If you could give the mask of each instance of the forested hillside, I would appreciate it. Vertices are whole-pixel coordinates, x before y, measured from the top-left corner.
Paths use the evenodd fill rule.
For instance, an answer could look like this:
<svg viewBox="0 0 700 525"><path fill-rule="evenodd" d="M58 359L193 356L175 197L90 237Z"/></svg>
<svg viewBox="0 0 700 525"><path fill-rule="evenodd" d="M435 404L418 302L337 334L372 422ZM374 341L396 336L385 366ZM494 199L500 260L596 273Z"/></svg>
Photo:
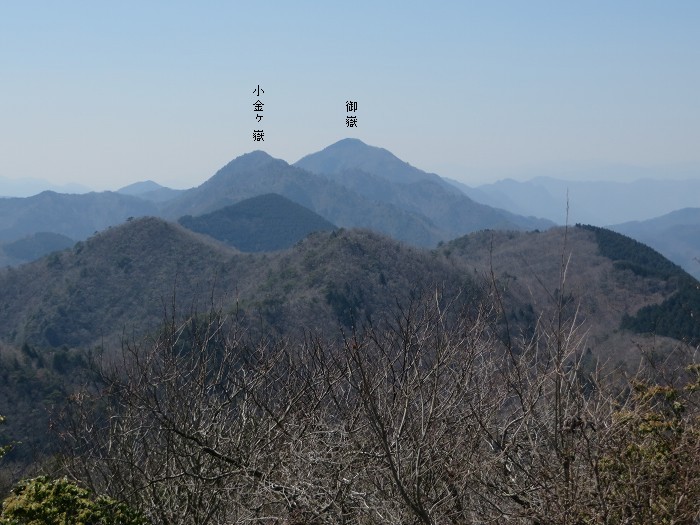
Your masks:
<svg viewBox="0 0 700 525"><path fill-rule="evenodd" d="M222 208L211 213L194 217L188 215L180 218L178 222L185 227L193 231L208 235L242 251L247 252L273 251L291 247L312 232L334 230L335 226L317 214L277 194L266 194L245 200L233 205Z"/></svg>
<svg viewBox="0 0 700 525"><path fill-rule="evenodd" d="M351 317L382 310L418 290L443 285L457 289L469 280L469 276L460 276L460 269L425 251L409 247L368 231L343 231L316 233L290 250L274 254L243 254L180 226L154 218L132 220L77 244L73 249L51 255L21 268L10 268L0 275L3 302L0 306L0 338L10 343L57 347L93 347L105 344L118 345L121 336L142 335L162 319L163 308L175 300L178 310L205 309L212 300L254 320L266 319L272 330L287 331L293 327L323 329L335 326L341 317L349 327Z"/></svg>
<svg viewBox="0 0 700 525"><path fill-rule="evenodd" d="M647 246L630 238L606 229L589 226L580 226L595 233L600 253L612 260L615 267L621 270L628 270L642 277L657 277L663 279L670 294L662 303L647 305L633 314L626 314L622 321L622 327L641 333L669 336L696 345L700 344L700 283L677 265L671 262L660 254Z"/></svg>
<svg viewBox="0 0 700 525"><path fill-rule="evenodd" d="M668 214L652 219L641 221L629 222L612 226L611 229L640 241L655 249L674 262L680 265L697 279L700 279L700 207L680 209Z"/></svg>
<svg viewBox="0 0 700 525"><path fill-rule="evenodd" d="M0 241L11 241L40 232L50 232L60 234L76 240L81 240L108 227L125 221L127 218L158 214L154 204L132 196L112 192L92 193L79 195L58 193L46 191L34 196L25 198L8 198L0 199Z"/></svg>
<svg viewBox="0 0 700 525"><path fill-rule="evenodd" d="M589 524L621 520L633 504L654 522L672 515L695 516L697 435L696 368L690 332L646 335L626 323L653 308L663 312L683 297L681 285L698 283L651 250L617 234L588 227L560 228L542 232L481 231L430 250L417 249L366 230L315 232L286 251L248 255L158 218L129 220L60 252L0 275L0 323L3 411L7 418L0 443L18 443L5 459L7 484L39 467L52 473L66 472L98 493L123 501L153 523L194 523L205 513L216 522L262 519L339 523L489 521L566 523L573 509ZM651 420L675 431L646 431ZM199 502L195 506L178 497L184 491ZM670 316L681 317L688 311L675 309ZM621 454L633 446L641 455ZM589 484L596 470L601 482Z"/></svg>

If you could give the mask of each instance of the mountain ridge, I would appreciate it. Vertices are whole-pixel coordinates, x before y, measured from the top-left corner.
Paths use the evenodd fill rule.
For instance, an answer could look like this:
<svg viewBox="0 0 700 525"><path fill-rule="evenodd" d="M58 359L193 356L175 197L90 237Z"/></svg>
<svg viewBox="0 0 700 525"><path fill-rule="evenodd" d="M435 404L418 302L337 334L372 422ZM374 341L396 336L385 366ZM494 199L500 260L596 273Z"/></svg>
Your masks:
<svg viewBox="0 0 700 525"><path fill-rule="evenodd" d="M124 195L114 192L93 192L85 194L61 194L50 191L45 191L33 197L0 199L0 240L11 241L40 232L58 233L77 240L84 239L95 232L125 221L128 217L156 215L157 209L154 204L130 195Z"/></svg>
<svg viewBox="0 0 700 525"><path fill-rule="evenodd" d="M196 215L211 212L215 210L264 193L277 193L318 214L339 227L364 227L387 234L397 239L422 246L433 246L443 238L442 234L427 218L384 203L372 201L326 178L291 165L280 159L276 159L261 151L256 151L236 158L220 169L216 174L199 186L189 190L163 207L163 216L173 219L183 215Z"/></svg>
<svg viewBox="0 0 700 525"><path fill-rule="evenodd" d="M446 180L435 174L425 172L402 161L386 150L368 145L357 139L344 139L318 152L306 156L295 164L332 180L367 197L387 203L411 212L420 213L445 232L445 240L485 228L512 229L544 229L553 226L553 222L532 217L522 217L508 211L475 202Z"/></svg>
<svg viewBox="0 0 700 525"><path fill-rule="evenodd" d="M245 254L177 225L158 218L135 219L78 243L71 249L49 255L33 263L0 272L0 342L43 346L91 346L105 340L115 345L124 333L142 333L162 319L163 307L177 296L178 308L205 308L212 298L231 308L234 299L241 314L262 319L278 330L314 326L332 326L340 320L347 325L391 308L401 296L405 301L420 282L428 288L448 284L447 289L477 289L474 279L487 283L494 276L516 313L530 304L537 310L545 308L551 299L543 285L554 291L558 285L562 249L571 254L568 289L580 306L580 318L593 323L592 333L597 346L609 341L619 343L623 316L633 318L642 307L665 304L676 292L678 279L693 279L682 276L668 281L676 271L668 260L669 276L653 273L667 261L657 253L636 262L625 255L638 253L631 240L608 230L606 245L622 247L623 260L602 251L594 232L581 228L556 228L543 233L486 231L465 235L434 250L415 248L363 229L314 233L290 248L269 254ZM646 260L655 262L645 270ZM606 344L600 348L617 352Z"/></svg>
<svg viewBox="0 0 700 525"><path fill-rule="evenodd" d="M425 172L396 157L393 153L383 148L369 145L358 139L352 138L346 138L328 146L317 152L306 155L292 165L303 168L314 173L335 174L351 169L357 169L380 176L392 182L408 183L429 180L449 188L447 183L437 174Z"/></svg>
<svg viewBox="0 0 700 525"><path fill-rule="evenodd" d="M680 265L694 277L700 280L700 208L684 208L661 216L642 221L632 221L611 226L610 229L638 240L648 245L662 253L671 260Z"/></svg>
<svg viewBox="0 0 700 525"><path fill-rule="evenodd" d="M191 230L207 235L245 252L274 251L290 247L311 233L317 231L335 231L336 226L310 210L278 194L271 193L249 198L234 204L197 217L183 216L177 222Z"/></svg>

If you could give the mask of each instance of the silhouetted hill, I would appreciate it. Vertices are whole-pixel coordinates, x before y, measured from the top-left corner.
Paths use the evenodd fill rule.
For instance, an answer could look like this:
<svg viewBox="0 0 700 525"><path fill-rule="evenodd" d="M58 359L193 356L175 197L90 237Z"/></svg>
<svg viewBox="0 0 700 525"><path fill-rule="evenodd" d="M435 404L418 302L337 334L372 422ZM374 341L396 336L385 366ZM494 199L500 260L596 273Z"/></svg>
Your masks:
<svg viewBox="0 0 700 525"><path fill-rule="evenodd" d="M47 191L31 197L0 199L0 240L15 240L39 232L49 232L61 234L76 240L84 239L95 232L120 223L128 218L156 214L155 205L135 197L112 192L90 193L81 195L63 194Z"/></svg>
<svg viewBox="0 0 700 525"><path fill-rule="evenodd" d="M558 285L563 252L571 261L566 286L569 299L580 306L579 319L586 320L595 346L616 355L627 349L614 347L620 343L622 319L633 319L643 307L662 304L676 295L681 285L698 282L658 255L641 253L635 242L611 232L614 242L598 240L596 231L579 228L568 229L565 246L563 228L542 233L480 232L457 239L432 252L409 247L368 231L317 232L288 250L267 254L243 254L176 225L152 218L134 220L77 244L72 250L55 253L33 263L0 273L0 341L42 347L89 347L107 342L115 345L126 329L126 334L142 334L160 322L164 306L175 296L180 309L203 308L212 296L219 304L236 305L237 315L264 322L271 330L282 332L304 328L325 330L339 323L349 325L390 310L419 290L444 285L451 289L474 288L474 279L489 278L491 266L508 295L508 307L515 319L550 307ZM684 338L679 331L667 335ZM700 314L691 309L695 320Z"/></svg>
<svg viewBox="0 0 700 525"><path fill-rule="evenodd" d="M90 188L80 184L72 183L58 185L42 179L32 178L11 178L0 176L0 197L27 197L39 194L44 191L52 191L62 193L75 193L80 194L90 192Z"/></svg>
<svg viewBox="0 0 700 525"><path fill-rule="evenodd" d="M370 199L385 203L407 211L420 214L427 218L443 232L443 239L449 239L485 228L525 230L544 229L553 226L553 222L533 217L525 217L500 209L474 202L451 184L437 175L424 172L400 160L384 149L369 146L356 139L345 139L319 152L305 157L295 164L328 178Z"/></svg>
<svg viewBox="0 0 700 525"><path fill-rule="evenodd" d="M175 295L185 304L196 293L205 295L219 267L229 256L229 251L179 226L153 218L144 218L103 232L75 245L72 250L55 253L22 267L6 269L0 276L0 288L4 303L0 307L0 318L4 325L1 336L4 340L41 347L91 347L104 341L114 343L123 330L141 332L157 325L161 319L164 306L170 303Z"/></svg>
<svg viewBox="0 0 700 525"><path fill-rule="evenodd" d="M446 283L455 288L469 282L464 273L429 252L405 246L388 238L366 231L321 232L313 234L289 250L272 254L243 254L181 227L155 218L144 218L110 229L75 245L72 250L53 254L33 263L0 272L0 340L19 345L26 343L35 348L77 347L88 348L104 344L117 347L122 336L141 335L158 325L164 310L175 299L180 310L205 309L211 300L236 310L240 316L248 316L257 328L261 320L274 332L306 329L335 331L338 324L364 320L373 313L386 311L418 291Z"/></svg>
<svg viewBox="0 0 700 525"><path fill-rule="evenodd" d="M166 187L154 182L154 181L149 180L147 181L137 182L119 189L117 192L123 194L136 196L149 201L156 202L165 202L173 199L183 193L186 190L177 190Z"/></svg>
<svg viewBox="0 0 700 525"><path fill-rule="evenodd" d="M245 252L272 251L290 247L313 231L334 231L335 226L314 212L277 194L266 194L245 200L235 204L198 217L186 216L179 219L179 223L189 229L212 237Z"/></svg>
<svg viewBox="0 0 700 525"><path fill-rule="evenodd" d="M433 246L445 236L430 220L418 214L384 203L370 200L349 189L326 178L292 166L261 151L256 151L237 158L219 170L214 176L198 187L187 191L164 206L164 216L174 219L184 215L197 215L210 212L252 197L268 193L277 193L315 212L337 226L368 228L391 236L396 239L422 246Z"/></svg>
<svg viewBox="0 0 700 525"><path fill-rule="evenodd" d="M507 232L489 231L472 234L443 245L439 250L450 257L458 257L477 272L490 278L492 270L504 295L510 319L519 329L538 321L535 312L553 312L556 308L563 262L566 266L564 300L568 307L568 315L576 315L579 322L583 323L589 335L587 344L601 355L615 360L624 358L634 351L638 342L633 341L626 329L643 334L672 337L692 343L696 341L700 306L696 299L686 303L686 308L682 313L674 306L678 297L700 294L699 283L681 269L653 250L631 239L605 229L586 226L566 229L557 228L544 232ZM650 324L634 323L640 314L644 315L651 308L658 321L656 329L650 329ZM669 330L664 328L672 317L680 328ZM693 321L696 328L687 328Z"/></svg>
<svg viewBox="0 0 700 525"><path fill-rule="evenodd" d="M428 181L436 183L453 192L451 186L439 176L433 173L427 173L401 160L386 149L367 145L359 139L348 138L339 141L318 152L307 155L298 161L294 165L314 173L325 174L339 174L351 170L357 170L376 175L391 182L400 183L410 183Z"/></svg>
<svg viewBox="0 0 700 525"><path fill-rule="evenodd" d="M116 191L119 193L131 195L138 195L140 194L159 190L165 187L151 180L146 181L141 181L130 184L119 189Z"/></svg>
<svg viewBox="0 0 700 525"><path fill-rule="evenodd" d="M653 219L624 223L609 227L613 230L638 240L657 250L674 262L682 266L685 270L696 278L700 280L700 208L685 208Z"/></svg>
<svg viewBox="0 0 700 525"><path fill-rule="evenodd" d="M564 225L566 218L568 197L569 223L588 223L601 226L626 222L647 220L686 207L697 207L700 193L700 179L672 180L660 174L658 179L643 179L627 182L596 180L569 180L548 176L539 176L527 181L518 181L506 179L472 188L457 185L464 193L480 203L491 205L500 203L512 212L527 215L537 215Z"/></svg>
<svg viewBox="0 0 700 525"><path fill-rule="evenodd" d="M14 260L18 263L32 261L52 252L70 248L75 244L75 241L64 235L47 232L39 232L18 240L1 245L0 248L4 255Z"/></svg>

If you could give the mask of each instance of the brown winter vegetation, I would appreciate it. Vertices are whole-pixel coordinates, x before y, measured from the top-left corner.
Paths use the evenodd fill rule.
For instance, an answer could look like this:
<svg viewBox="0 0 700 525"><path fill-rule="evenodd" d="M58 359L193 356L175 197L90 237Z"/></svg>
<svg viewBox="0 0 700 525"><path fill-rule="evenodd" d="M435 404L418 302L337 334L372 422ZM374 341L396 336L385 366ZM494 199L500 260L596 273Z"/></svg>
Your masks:
<svg viewBox="0 0 700 525"><path fill-rule="evenodd" d="M75 479L95 493L123 502L153 523L346 523L508 523L538 525L694 523L700 518L698 473L700 368L690 342L636 334L620 326L624 317L677 295L682 278L604 255L592 231L578 228L527 233L483 232L464 237L432 251L411 248L364 230L314 234L288 251L258 255L241 254L159 219L142 219L98 235L73 248L0 276L3 345L0 375L9 393L10 427L42 419L38 411L23 420L18 415L44 403L64 413L52 423L64 450L42 469Z"/></svg>
<svg viewBox="0 0 700 525"><path fill-rule="evenodd" d="M700 451L700 368L691 355L680 369L641 367L633 377L620 374L607 375L583 359L585 331L575 311L563 308L566 292L563 278L552 308L541 313L531 337L503 337L498 289L492 289L492 301L459 310L438 292L410 302L385 321L345 334L342 344L309 335L305 341L273 340L252 343L236 323L216 312L178 322L173 316L151 343L125 345L118 361L102 364L99 384L75 396L61 432L70 452L65 468L96 491L127 502L155 523L424 523L609 524L696 523L700 515L699 455Z"/></svg>

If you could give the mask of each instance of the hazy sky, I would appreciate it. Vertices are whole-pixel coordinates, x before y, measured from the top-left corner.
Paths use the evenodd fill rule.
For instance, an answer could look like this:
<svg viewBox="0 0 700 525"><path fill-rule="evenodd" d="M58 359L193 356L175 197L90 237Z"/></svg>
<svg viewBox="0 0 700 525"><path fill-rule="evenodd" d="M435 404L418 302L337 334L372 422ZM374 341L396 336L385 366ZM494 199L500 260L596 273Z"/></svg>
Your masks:
<svg viewBox="0 0 700 525"><path fill-rule="evenodd" d="M0 177L40 177L56 183L78 182L96 189L113 189L138 180L150 179L179 188L199 184L232 158L258 148L290 162L350 135L385 148L419 168L473 183L501 173L535 173L539 166L633 165L643 167L700 165L700 1L457 1L432 4L425 2L297 2L71 1L0 1ZM263 87L264 120L257 125L253 108L255 86ZM358 101L358 128L347 129L345 101ZM263 128L265 143L253 143L252 131Z"/></svg>

